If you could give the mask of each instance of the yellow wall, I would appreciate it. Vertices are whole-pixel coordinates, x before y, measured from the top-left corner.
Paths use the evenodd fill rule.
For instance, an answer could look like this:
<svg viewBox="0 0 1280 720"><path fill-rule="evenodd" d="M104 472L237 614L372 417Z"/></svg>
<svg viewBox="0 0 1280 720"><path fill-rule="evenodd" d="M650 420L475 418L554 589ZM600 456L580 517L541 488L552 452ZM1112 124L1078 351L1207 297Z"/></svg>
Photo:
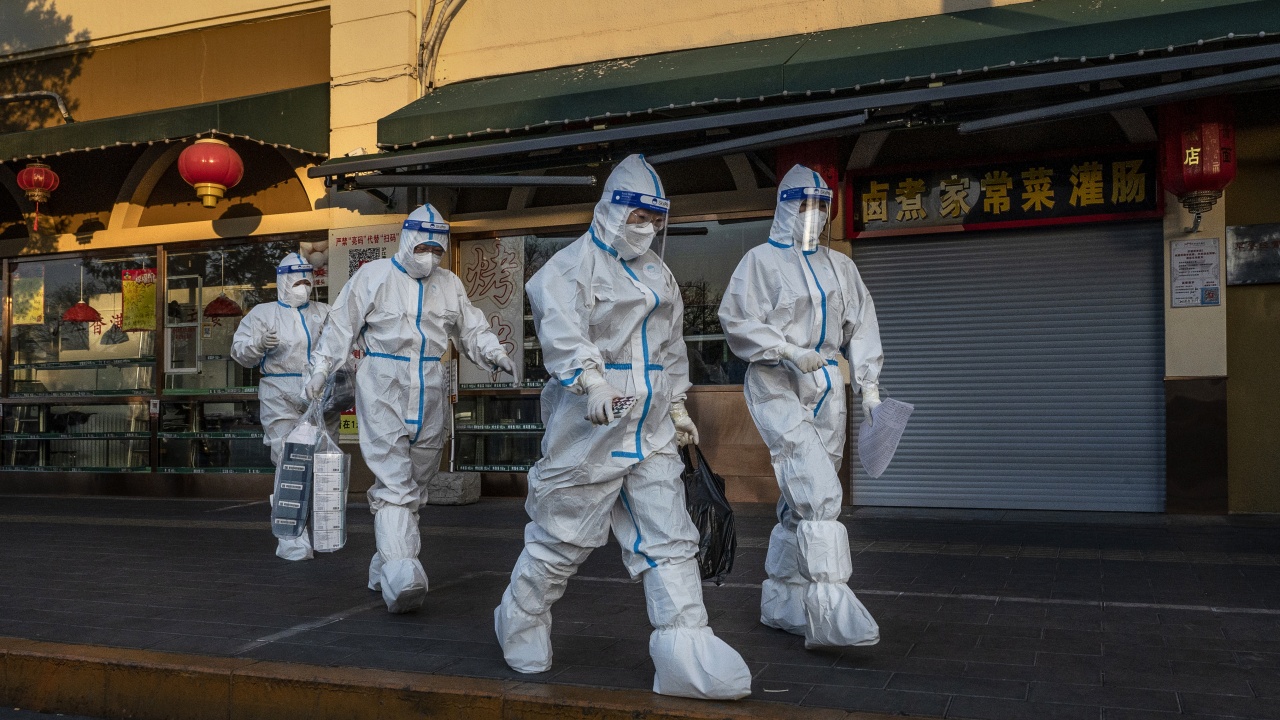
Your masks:
<svg viewBox="0 0 1280 720"><path fill-rule="evenodd" d="M891 21L983 7L1018 4L1029 0L655 0L639 3L629 0L593 0L571 4L561 0L467 0L451 25L441 47L436 74L438 86L475 78L623 57L726 44Z"/></svg>
<svg viewBox="0 0 1280 720"><path fill-rule="evenodd" d="M1228 460L1229 506L1230 512L1280 512L1280 398L1280 291L1280 284L1227 287L1228 405ZM1242 163L1231 189L1226 213L1229 226L1280 223L1280 131L1275 128L1242 128L1236 137L1241 157L1255 158L1258 162Z"/></svg>
<svg viewBox="0 0 1280 720"><path fill-rule="evenodd" d="M215 2L196 2L188 0L51 0L5 0L7 5L28 5L24 10L8 10L2 15L11 29L0 42L0 60L50 52L63 52L72 47L94 47L132 41L161 34L170 34L216 25L252 21L265 17L327 7L327 0L219 0Z"/></svg>

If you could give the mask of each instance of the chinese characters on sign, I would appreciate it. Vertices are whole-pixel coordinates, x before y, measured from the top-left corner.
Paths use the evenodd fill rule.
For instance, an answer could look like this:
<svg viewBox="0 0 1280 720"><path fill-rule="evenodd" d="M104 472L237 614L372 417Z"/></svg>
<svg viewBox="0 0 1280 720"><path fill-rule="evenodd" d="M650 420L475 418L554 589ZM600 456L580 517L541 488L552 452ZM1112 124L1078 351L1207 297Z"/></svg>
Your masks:
<svg viewBox="0 0 1280 720"><path fill-rule="evenodd" d="M1239 285L1280 283L1280 224L1227 227L1227 285Z"/></svg>
<svg viewBox="0 0 1280 720"><path fill-rule="evenodd" d="M327 283L330 288L330 301L335 300L340 290L360 266L370 261L393 256L397 248L401 226L399 223L336 229L329 230Z"/></svg>
<svg viewBox="0 0 1280 720"><path fill-rule="evenodd" d="M1170 251L1171 277L1171 298L1172 308L1187 307L1214 306L1221 304L1219 242L1217 238L1204 239L1176 240L1171 242Z"/></svg>
<svg viewBox="0 0 1280 720"><path fill-rule="evenodd" d="M981 165L959 170L953 168L890 173L871 177L851 177L846 186L851 213L847 213L850 238L946 230L961 230L1160 216L1161 210L1157 184L1158 169L1154 154L1141 151L1120 152L1110 151L1087 156Z"/></svg>
<svg viewBox="0 0 1280 720"><path fill-rule="evenodd" d="M469 241L460 245L457 250L460 254L459 275L473 304L487 316L490 328L499 339L508 355L518 368L523 366L524 327L523 304L524 258L524 236ZM465 388L489 387L493 386L508 387L513 380L509 375L493 373L472 363L463 355L461 362L459 383Z"/></svg>

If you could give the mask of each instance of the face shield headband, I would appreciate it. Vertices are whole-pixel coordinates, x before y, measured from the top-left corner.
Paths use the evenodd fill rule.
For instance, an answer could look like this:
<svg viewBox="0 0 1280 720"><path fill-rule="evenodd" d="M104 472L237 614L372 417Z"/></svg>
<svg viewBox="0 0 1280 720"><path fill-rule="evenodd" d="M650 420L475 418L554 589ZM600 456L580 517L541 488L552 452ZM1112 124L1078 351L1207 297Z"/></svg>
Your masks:
<svg viewBox="0 0 1280 720"><path fill-rule="evenodd" d="M803 252L812 252L824 240L829 242L829 229L830 207L835 193L828 188L810 187L797 187L782 191L779 196L780 202L797 202L801 208L797 210L794 231L795 242Z"/></svg>
<svg viewBox="0 0 1280 720"><path fill-rule="evenodd" d="M660 255L664 253L667 221L670 205L670 200L650 195L631 191L619 190L613 192L609 203L620 207L622 211L621 226L615 229L622 245L617 249L624 260L632 260L641 255L656 244ZM642 211L646 218L642 223L627 223L636 210Z"/></svg>
<svg viewBox="0 0 1280 720"><path fill-rule="evenodd" d="M448 223L423 220L416 220L411 219L403 221L402 230L415 233L411 247L415 247L424 243L432 244L444 250L448 243L450 231L450 227ZM436 235L442 236L442 241L435 238Z"/></svg>

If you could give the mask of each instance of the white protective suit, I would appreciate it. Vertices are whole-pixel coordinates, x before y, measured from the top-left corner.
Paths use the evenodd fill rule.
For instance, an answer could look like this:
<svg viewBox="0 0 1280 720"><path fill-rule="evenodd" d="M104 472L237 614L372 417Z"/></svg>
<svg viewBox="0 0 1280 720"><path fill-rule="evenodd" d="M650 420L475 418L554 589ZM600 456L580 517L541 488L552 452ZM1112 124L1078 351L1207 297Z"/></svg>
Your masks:
<svg viewBox="0 0 1280 720"><path fill-rule="evenodd" d="M287 254L277 266L277 301L255 305L242 319L233 337L231 353L234 360L244 367L258 367L261 374L259 388L260 418L264 428L264 444L270 446L272 464L278 464L285 438L306 408L303 390L321 328L330 311L329 305L309 300L310 285L294 286L298 280L313 280L313 267L296 252ZM310 560L313 555L308 534L305 530L298 538L278 539L276 554L286 560ZM336 437L338 418L335 414L330 420L330 430ZM272 348L266 347L272 334L277 344Z"/></svg>
<svg viewBox="0 0 1280 720"><path fill-rule="evenodd" d="M377 479L367 494L374 520L377 550L370 563L369 588L380 590L390 612L397 613L418 609L426 597L427 577L418 557L421 547L417 512L426 499L426 486L438 471L441 454L447 438L448 386L441 359L452 336L471 360L482 367L492 367L507 359L484 314L472 305L458 276L436 265L437 258L430 253L414 254L414 246L431 243L447 251L449 244L449 226L432 206L426 205L414 211L405 222L395 256L366 263L348 280L334 303L318 349L312 379L332 373L349 355L356 342L363 350L356 378L356 407L362 456Z"/></svg>
<svg viewBox="0 0 1280 720"><path fill-rule="evenodd" d="M845 350L854 381L863 389L864 405L874 404L883 355L873 302L851 258L820 245L807 252L797 247L803 218L796 216L800 201L779 199L768 243L749 250L733 273L718 313L731 350L749 363L744 389L749 410L769 449L781 492L777 523L771 535L761 602L762 623L806 637L806 647L868 645L879 641L879 627L846 584L852 574L847 530L838 520L843 495L839 475L846 430L846 397L835 354ZM779 188L780 196L795 188L827 188L825 181L810 169L797 165L786 174ZM814 368L804 373L796 365Z"/></svg>
<svg viewBox="0 0 1280 720"><path fill-rule="evenodd" d="M623 229L633 207L613 202L613 198L644 196L642 202L666 204L656 173L639 155L626 158L610 175L588 233L554 255L526 285L545 362L551 377L540 396L545 431L541 457L528 474L526 543L495 615L495 630L509 666L523 673L543 672L552 664L550 607L563 595L568 580L593 549L605 543L610 527L618 540L628 573L642 577L652 631L649 647L655 667L654 692L695 698L736 699L750 694L750 674L742 658L709 629L696 557L698 534L686 510L672 411L690 387L686 349L682 336L683 303L677 282L657 254L636 239L651 232ZM589 401L601 386L637 400L628 414L605 425L588 421Z"/></svg>

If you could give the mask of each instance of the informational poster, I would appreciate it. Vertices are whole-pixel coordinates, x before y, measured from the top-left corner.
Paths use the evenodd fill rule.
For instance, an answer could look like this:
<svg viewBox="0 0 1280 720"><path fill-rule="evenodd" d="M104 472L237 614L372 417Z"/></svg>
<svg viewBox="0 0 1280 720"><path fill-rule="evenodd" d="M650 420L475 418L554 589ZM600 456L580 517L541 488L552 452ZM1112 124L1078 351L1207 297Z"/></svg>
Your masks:
<svg viewBox="0 0 1280 720"><path fill-rule="evenodd" d="M1228 227L1227 232L1227 285L1271 284L1280 283L1280 224Z"/></svg>
<svg viewBox="0 0 1280 720"><path fill-rule="evenodd" d="M152 331L156 330L157 275L154 268L122 270L122 328L125 332L144 331Z"/></svg>
<svg viewBox="0 0 1280 720"><path fill-rule="evenodd" d="M44 323L45 305L45 281L43 264L39 263L19 264L11 273L12 325L35 325Z"/></svg>
<svg viewBox="0 0 1280 720"><path fill-rule="evenodd" d="M488 319L489 325L518 369L523 367L524 323L523 281L524 277L524 236L518 236L464 242L459 247L459 273L471 301ZM512 383L520 380L504 373L495 374L470 362L464 355L461 359L459 383L462 388L510 387Z"/></svg>
<svg viewBox="0 0 1280 720"><path fill-rule="evenodd" d="M1219 238L1175 240L1171 242L1171 307L1187 307L1216 306L1221 304Z"/></svg>
<svg viewBox="0 0 1280 720"><path fill-rule="evenodd" d="M401 223L330 229L327 253L327 264L326 281L329 288L329 303L333 302L346 282L360 266L368 262L393 256L398 246L398 240L401 229Z"/></svg>

